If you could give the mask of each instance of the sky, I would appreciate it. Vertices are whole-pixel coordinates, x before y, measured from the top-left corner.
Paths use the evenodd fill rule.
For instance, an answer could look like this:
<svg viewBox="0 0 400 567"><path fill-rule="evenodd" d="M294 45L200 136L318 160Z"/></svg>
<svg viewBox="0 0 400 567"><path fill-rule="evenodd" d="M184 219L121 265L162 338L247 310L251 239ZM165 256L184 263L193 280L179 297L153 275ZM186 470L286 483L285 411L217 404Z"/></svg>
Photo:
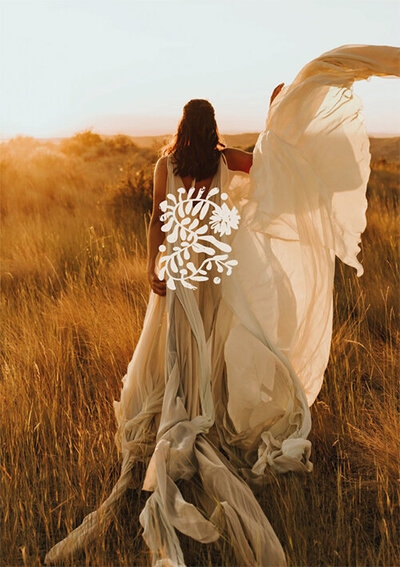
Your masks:
<svg viewBox="0 0 400 567"><path fill-rule="evenodd" d="M264 127L272 89L280 83L290 84L303 65L326 51L345 44L399 45L400 0L157 0L0 0L0 138L22 135L41 137L69 136L88 128L101 134L153 135L174 133L186 102L192 98L207 98L214 107L220 133L260 132ZM361 97L367 129L370 135L400 135L400 78L373 78L355 83L354 90Z"/></svg>

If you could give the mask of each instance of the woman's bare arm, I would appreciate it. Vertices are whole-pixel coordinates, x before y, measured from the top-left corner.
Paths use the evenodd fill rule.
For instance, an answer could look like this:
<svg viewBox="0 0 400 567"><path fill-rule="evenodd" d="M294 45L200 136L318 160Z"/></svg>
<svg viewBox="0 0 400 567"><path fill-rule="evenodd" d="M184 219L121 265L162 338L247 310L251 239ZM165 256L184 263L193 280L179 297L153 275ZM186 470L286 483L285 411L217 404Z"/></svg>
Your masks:
<svg viewBox="0 0 400 567"><path fill-rule="evenodd" d="M230 170L242 171L248 174L251 167L253 160L253 153L242 150L237 148L228 147L223 150L227 160L227 165Z"/></svg>
<svg viewBox="0 0 400 567"><path fill-rule="evenodd" d="M155 263L158 252L159 245L162 244L165 238L165 233L160 229L164 222L159 219L162 212L158 205L166 198L167 168L167 157L163 156L157 161L154 172L153 187L153 209L148 231L147 248L147 272L150 285L154 292L160 295L165 295L166 289L166 285L165 280L159 280L155 272Z"/></svg>

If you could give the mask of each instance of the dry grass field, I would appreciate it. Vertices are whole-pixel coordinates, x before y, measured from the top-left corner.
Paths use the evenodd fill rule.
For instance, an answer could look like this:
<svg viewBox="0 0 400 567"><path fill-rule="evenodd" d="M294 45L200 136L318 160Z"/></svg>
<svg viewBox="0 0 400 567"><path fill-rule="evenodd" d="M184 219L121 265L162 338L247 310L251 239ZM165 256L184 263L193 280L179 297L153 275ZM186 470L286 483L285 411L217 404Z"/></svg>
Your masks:
<svg viewBox="0 0 400 567"><path fill-rule="evenodd" d="M0 565L40 565L47 550L81 522L82 518L97 507L108 495L119 476L120 459L114 442L115 426L112 401L119 398L122 379L139 337L149 294L145 271L146 229L151 208L152 174L157 155L157 142L140 147L125 135L103 138L87 130L57 143L19 137L3 143L0 161L1 198L1 282L0 481ZM371 139L372 169L368 190L368 227L363 237L362 260L366 273L358 279L354 270L338 263L335 282L335 318L331 356L323 387L312 408L312 473L303 477L292 472L278 477L273 491L267 488L257 495L284 547L291 566L394 566L400 564L398 523L399 515L399 304L398 229L400 165L399 139ZM149 493L131 490L106 534L67 564L98 566L137 566L150 564L138 517ZM187 565L232 566L229 542L202 545L180 535ZM247 137L243 147L252 149ZM139 465L136 474L144 475Z"/></svg>

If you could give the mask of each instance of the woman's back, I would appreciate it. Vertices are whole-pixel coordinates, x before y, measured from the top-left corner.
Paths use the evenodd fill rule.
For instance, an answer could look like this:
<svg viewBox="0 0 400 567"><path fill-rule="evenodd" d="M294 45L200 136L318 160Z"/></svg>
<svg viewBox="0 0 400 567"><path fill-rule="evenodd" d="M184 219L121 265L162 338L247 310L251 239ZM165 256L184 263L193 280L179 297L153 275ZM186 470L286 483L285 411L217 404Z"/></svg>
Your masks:
<svg viewBox="0 0 400 567"><path fill-rule="evenodd" d="M230 250L229 240L232 238L234 230L238 228L240 217L236 208L230 206L228 191L230 179L227 161L222 151L217 170L211 179L198 181L192 178L189 188L182 178L174 173L172 156L167 156L167 168L166 199L159 205L163 213L160 218L164 223L161 230L166 233L165 242L158 247L161 253L158 259L160 269L159 278L165 278L170 289L175 289L178 280L183 287L196 290L197 283L211 279L215 284L219 284L222 278L217 274L223 272L225 267L229 273L232 268L227 261Z"/></svg>
<svg viewBox="0 0 400 567"><path fill-rule="evenodd" d="M253 161L253 153L236 148L226 147L220 151L221 157L223 154L228 169L234 171L241 171L248 174ZM201 179L195 181L195 189L205 186L207 192L211 184L214 176ZM184 176L182 177L178 176L187 191L193 184L193 178L190 176Z"/></svg>

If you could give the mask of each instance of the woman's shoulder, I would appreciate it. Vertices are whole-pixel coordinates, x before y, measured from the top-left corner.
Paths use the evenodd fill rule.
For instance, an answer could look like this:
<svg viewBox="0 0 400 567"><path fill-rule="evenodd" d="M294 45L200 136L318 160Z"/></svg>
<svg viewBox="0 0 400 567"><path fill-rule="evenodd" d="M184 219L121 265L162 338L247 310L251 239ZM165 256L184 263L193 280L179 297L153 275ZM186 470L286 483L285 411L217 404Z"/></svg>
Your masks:
<svg viewBox="0 0 400 567"><path fill-rule="evenodd" d="M231 170L242 171L248 173L252 165L253 161L253 153L237 148L229 147L225 147L222 151L225 155L228 167Z"/></svg>
<svg viewBox="0 0 400 567"><path fill-rule="evenodd" d="M169 155L163 155L159 157L156 163L157 166L157 164L160 165L161 167L165 167L167 163Z"/></svg>
<svg viewBox="0 0 400 567"><path fill-rule="evenodd" d="M168 155L163 155L158 158L156 163L154 167L155 170L161 172L164 174L168 173L167 172L168 166Z"/></svg>

